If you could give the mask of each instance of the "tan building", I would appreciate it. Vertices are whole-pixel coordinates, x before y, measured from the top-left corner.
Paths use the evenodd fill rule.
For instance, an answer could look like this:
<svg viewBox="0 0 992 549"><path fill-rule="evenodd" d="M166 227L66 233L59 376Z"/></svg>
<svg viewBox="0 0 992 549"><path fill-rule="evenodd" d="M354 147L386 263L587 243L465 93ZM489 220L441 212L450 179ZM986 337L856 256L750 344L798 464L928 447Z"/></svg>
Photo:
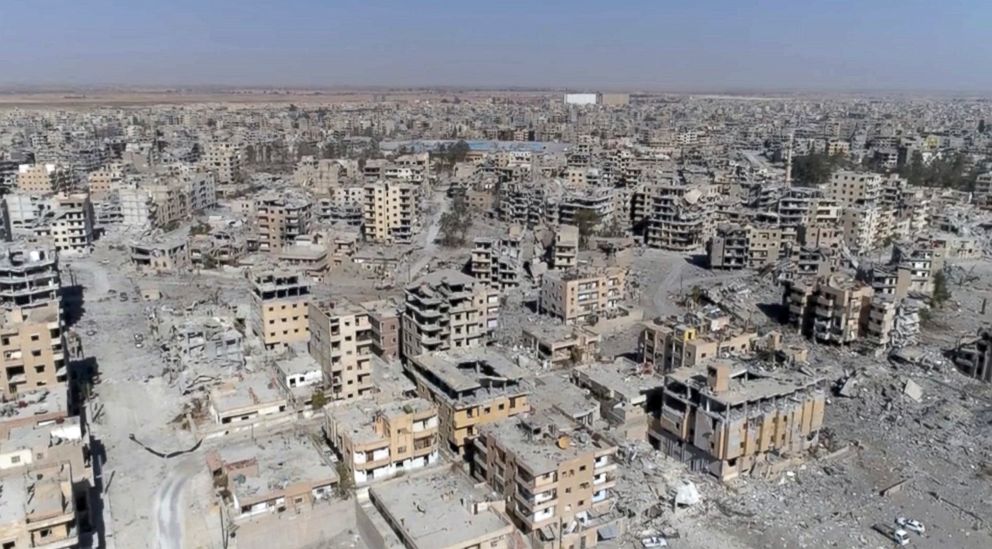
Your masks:
<svg viewBox="0 0 992 549"><path fill-rule="evenodd" d="M600 540L618 536L619 515L610 513L616 501L614 490L617 476L616 447L596 439L591 433L574 428L570 420L559 412L543 412L483 427L473 444L473 474L507 499L506 512L517 527L530 537L533 547L550 549L561 547L595 547Z"/></svg>
<svg viewBox="0 0 992 549"><path fill-rule="evenodd" d="M249 323L253 333L260 338L267 349L283 348L290 343L308 341L310 336L309 332L308 305L310 301L310 287L308 282L299 272L276 268L260 268L251 270L248 275L252 299L252 306Z"/></svg>
<svg viewBox="0 0 992 549"><path fill-rule="evenodd" d="M359 530L367 547L380 547L418 549L464 549L468 548L505 549L517 548L516 531L503 513L504 503L488 491L477 487L462 473L447 471L427 471L374 485L369 490L369 502L358 506Z"/></svg>
<svg viewBox="0 0 992 549"><path fill-rule="evenodd" d="M554 368L577 366L592 361L598 355L601 339L600 335L580 326L569 326L537 324L531 324L523 326L522 337L522 345L529 349L537 360Z"/></svg>
<svg viewBox="0 0 992 549"><path fill-rule="evenodd" d="M836 202L840 207L845 208L867 204L873 204L880 199L883 183L883 177L879 174L838 170L832 174L831 179L825 186L825 197Z"/></svg>
<svg viewBox="0 0 992 549"><path fill-rule="evenodd" d="M117 191L123 187L125 174L124 168L121 164L111 163L97 169L87 175L87 189L91 196L96 200L102 199L112 192Z"/></svg>
<svg viewBox="0 0 992 549"><path fill-rule="evenodd" d="M441 440L455 453L462 453L469 439L477 435L480 427L529 411L528 398L529 390L522 382L528 373L503 354L491 349L460 349L444 352L430 353L411 358L404 368L415 381L418 396L433 402L438 408Z"/></svg>
<svg viewBox="0 0 992 549"><path fill-rule="evenodd" d="M76 507L77 496L73 489L73 473L69 464L61 464L49 467L37 468L26 472L18 471L0 478L0 487L4 496L0 500L0 546L13 549L22 548L48 548L52 549L77 547L79 543L79 519Z"/></svg>
<svg viewBox="0 0 992 549"><path fill-rule="evenodd" d="M438 438L439 421L436 408L430 401L416 398L391 403L380 406L359 402L349 406L332 406L325 408L325 433L341 460L351 473L356 487L436 464L440 461Z"/></svg>
<svg viewBox="0 0 992 549"><path fill-rule="evenodd" d="M784 304L788 309L789 323L796 327L802 334L821 342L844 344L849 344L859 340L862 336L872 297L874 293L871 287L851 279L838 276L830 276L817 279L802 279L794 281L785 287Z"/></svg>
<svg viewBox="0 0 992 549"><path fill-rule="evenodd" d="M36 234L50 238L58 252L82 252L89 251L92 246L94 238L94 211L88 194L83 193L61 195L55 199L55 215L48 225L34 229Z"/></svg>
<svg viewBox="0 0 992 549"><path fill-rule="evenodd" d="M129 245L131 262L139 273L167 273L189 270L192 266L188 240L187 231L183 230L145 238Z"/></svg>
<svg viewBox="0 0 992 549"><path fill-rule="evenodd" d="M550 271L544 274L542 278L539 305L541 312L554 316L567 324L577 323L595 323L598 318L604 317L618 308L625 294L626 269L621 267L608 267L589 271Z"/></svg>
<svg viewBox="0 0 992 549"><path fill-rule="evenodd" d="M67 378L67 362L65 340L61 319L61 308L57 300L25 307L16 307L2 312L0 320L0 350L2 354L2 369L0 373L0 397L9 398L21 392L65 382Z"/></svg>
<svg viewBox="0 0 992 549"><path fill-rule="evenodd" d="M315 506L331 501L339 479L333 467L325 461L308 435L285 432L209 450L206 456L206 463L215 487L223 501L230 509L229 514L235 522L256 521L267 518L282 519L310 512Z"/></svg>
<svg viewBox="0 0 992 549"><path fill-rule="evenodd" d="M375 242L394 243L406 243L411 241L414 235L420 231L419 186L409 183L379 182L365 185L365 193L363 219L363 233L366 240Z"/></svg>
<svg viewBox="0 0 992 549"><path fill-rule="evenodd" d="M289 403L281 391L278 382L268 374L259 373L230 379L209 391L209 412L214 424L225 429L241 424L257 424L287 411Z"/></svg>
<svg viewBox="0 0 992 549"><path fill-rule="evenodd" d="M686 319L658 319L644 322L639 345L643 365L658 373L666 373L679 368L694 366L723 356L734 355L746 355L752 350L758 337L755 332L736 329L728 326L715 330L704 324L690 322Z"/></svg>
<svg viewBox="0 0 992 549"><path fill-rule="evenodd" d="M796 241L796 234L794 228L762 227L750 225L719 225L716 234L708 243L709 264L712 269L757 269L774 264L787 257L791 246Z"/></svg>
<svg viewBox="0 0 992 549"><path fill-rule="evenodd" d="M385 360L394 359L400 357L400 332L401 322L399 305L391 299L364 302L362 306L368 311L370 325L372 329L373 345L373 353Z"/></svg>
<svg viewBox="0 0 992 549"><path fill-rule="evenodd" d="M325 394L334 400L348 400L371 394L375 389L372 378L373 360L373 335L368 313L363 307L347 302L314 301L309 304L309 351L324 372Z"/></svg>
<svg viewBox="0 0 992 549"><path fill-rule="evenodd" d="M242 181L242 152L240 147L232 143L217 142L207 144L199 164L214 175L218 184L227 185L238 183Z"/></svg>
<svg viewBox="0 0 992 549"><path fill-rule="evenodd" d="M670 456L689 464L691 469L706 471L723 480L729 480L749 471L773 452L784 456L797 455L816 445L823 420L826 397L822 381L793 372L758 372L734 361L721 359L707 364L673 371L665 376L661 404L649 433L653 444Z"/></svg>
<svg viewBox="0 0 992 549"><path fill-rule="evenodd" d="M620 435L621 439L631 441L648 441L648 403L658 391L658 378L652 374L643 371L639 366L626 359L619 358L611 364L597 363L577 368L572 371L572 381L579 387L583 388L600 404L599 409L600 415L610 426L613 433Z"/></svg>
<svg viewBox="0 0 992 549"><path fill-rule="evenodd" d="M402 353L407 359L428 352L485 345L489 332L495 328L498 321L499 294L482 281L454 270L447 269L430 273L406 288L406 298L402 321Z"/></svg>
<svg viewBox="0 0 992 549"><path fill-rule="evenodd" d="M310 233L312 222L312 204L307 196L286 191L282 193L272 193L258 198L254 206L255 218L259 241L259 249L263 251L278 252L284 247L292 243L299 237L305 237Z"/></svg>
<svg viewBox="0 0 992 549"><path fill-rule="evenodd" d="M69 169L53 164L38 164L34 165L24 164L18 167L17 180L17 189L23 193L31 195L49 195L71 191L73 183L73 178Z"/></svg>
<svg viewBox="0 0 992 549"><path fill-rule="evenodd" d="M577 257L580 239L578 227L571 225L561 225L555 232L552 250L552 268L560 270L574 269L577 265Z"/></svg>

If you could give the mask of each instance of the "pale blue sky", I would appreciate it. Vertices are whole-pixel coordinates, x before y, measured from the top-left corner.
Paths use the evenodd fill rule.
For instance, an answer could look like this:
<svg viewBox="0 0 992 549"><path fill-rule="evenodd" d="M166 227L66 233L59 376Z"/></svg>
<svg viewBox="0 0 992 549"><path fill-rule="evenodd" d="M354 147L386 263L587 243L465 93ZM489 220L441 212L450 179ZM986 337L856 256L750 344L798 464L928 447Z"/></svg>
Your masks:
<svg viewBox="0 0 992 549"><path fill-rule="evenodd" d="M0 84L272 85L325 86L426 86L435 85L617 88L675 90L780 89L887 89L992 91L992 1L986 0L773 0L531 1L305 0L262 1L194 0L0 0Z"/></svg>

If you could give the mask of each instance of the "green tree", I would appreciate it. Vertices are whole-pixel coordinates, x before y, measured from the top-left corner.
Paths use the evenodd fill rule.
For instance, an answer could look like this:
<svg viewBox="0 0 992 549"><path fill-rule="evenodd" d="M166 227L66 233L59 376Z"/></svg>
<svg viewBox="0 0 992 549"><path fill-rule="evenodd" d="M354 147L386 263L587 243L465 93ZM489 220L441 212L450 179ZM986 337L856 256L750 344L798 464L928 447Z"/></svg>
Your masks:
<svg viewBox="0 0 992 549"><path fill-rule="evenodd" d="M348 499L355 485L353 476L351 470L346 463L342 461L338 461L335 465L335 469L338 477L338 482L335 488L335 492L338 497L342 499Z"/></svg>
<svg viewBox="0 0 992 549"><path fill-rule="evenodd" d="M796 184L803 186L815 186L828 182L834 171L845 164L845 159L840 155L832 155L817 152L794 157L792 163L792 177Z"/></svg>
<svg viewBox="0 0 992 549"><path fill-rule="evenodd" d="M441 216L439 229L440 237L439 241L443 246L450 247L455 247L463 245L466 241L468 230L471 228L472 220L464 195L457 195L453 200L449 209Z"/></svg>
<svg viewBox="0 0 992 549"><path fill-rule="evenodd" d="M312 410L317 411L323 408L328 402L328 400L323 390L319 387L314 390L311 399L311 406Z"/></svg>
<svg viewBox="0 0 992 549"><path fill-rule="evenodd" d="M579 233L579 245L583 248L587 248L589 243L589 239L594 233L596 227L601 219L599 214L592 210L584 209L579 209L574 216L574 221Z"/></svg>
<svg viewBox="0 0 992 549"><path fill-rule="evenodd" d="M947 278L943 270L940 270L934 276L934 289L931 298L931 303L936 307L940 307L951 298L951 293L948 284Z"/></svg>

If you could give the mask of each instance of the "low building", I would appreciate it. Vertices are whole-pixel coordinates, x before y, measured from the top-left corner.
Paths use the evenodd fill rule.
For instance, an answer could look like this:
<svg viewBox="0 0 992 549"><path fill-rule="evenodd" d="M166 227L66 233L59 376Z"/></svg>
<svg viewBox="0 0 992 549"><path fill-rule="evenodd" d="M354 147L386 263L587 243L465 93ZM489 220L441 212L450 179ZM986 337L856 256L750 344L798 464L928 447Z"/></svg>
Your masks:
<svg viewBox="0 0 992 549"><path fill-rule="evenodd" d="M469 439L477 435L479 428L483 425L499 421L529 411L528 397L530 390L522 383L528 372L516 364L506 355L493 349L469 348L419 355L409 360L405 370L414 378L418 396L434 402L438 409L441 438L453 452L462 453Z"/></svg>
<svg viewBox="0 0 992 549"><path fill-rule="evenodd" d="M975 338L960 343L954 351L953 356L956 367L963 375L988 383L992 383L992 332L988 329L982 329Z"/></svg>
<svg viewBox="0 0 992 549"><path fill-rule="evenodd" d="M350 471L355 484L359 486L436 464L440 459L438 441L439 422L436 408L430 401L416 398L379 405L360 402L349 405L324 408L325 418L324 431L345 467Z"/></svg>
<svg viewBox="0 0 992 549"><path fill-rule="evenodd" d="M504 504L501 498L495 498L489 491L478 488L467 478L459 473L431 471L378 484L369 489L369 502L358 507L359 530L368 547L405 547L409 549L456 549L473 548L510 549L516 546L514 527L502 512Z"/></svg>
<svg viewBox="0 0 992 549"><path fill-rule="evenodd" d="M588 391L592 397L600 403L600 415L609 425L612 431L618 433L622 440L637 441L647 441L648 433L648 410L650 405L655 403L649 401L658 398L659 379L652 374L644 372L638 365L621 358L616 360L613 364L594 364L574 369L571 378L576 385Z"/></svg>
<svg viewBox="0 0 992 549"><path fill-rule="evenodd" d="M660 319L644 322L639 343L639 353L644 366L657 373L666 373L679 368L698 365L719 357L749 354L758 338L757 333L720 324L715 327L711 323L703 322L691 315L680 318Z"/></svg>
<svg viewBox="0 0 992 549"><path fill-rule="evenodd" d="M577 326L568 326L536 324L531 324L523 327L522 334L522 344L532 352L536 359L554 368L573 366L590 362L599 353L600 335L585 328Z"/></svg>
<svg viewBox="0 0 992 549"><path fill-rule="evenodd" d="M73 474L69 463L25 471L20 471L0 477L0 492L3 496L0 500L0 542L5 548L34 548L53 549L77 547L79 543L79 523L82 517L77 515L76 501L77 497L73 487Z"/></svg>
<svg viewBox="0 0 992 549"><path fill-rule="evenodd" d="M773 454L785 456L797 455L815 446L823 423L826 396L822 380L790 372L758 372L732 360L722 359L707 364L677 370L665 375L660 407L648 433L653 444L670 456L689 464L691 469L707 472L723 480L729 480L747 472Z"/></svg>
<svg viewBox="0 0 992 549"><path fill-rule="evenodd" d="M323 459L321 453L313 444L310 437L304 434L284 433L237 443L211 450L206 454L206 463L214 484L236 523L270 516L274 519L306 513L316 505L331 500L339 480L334 467Z"/></svg>
<svg viewBox="0 0 992 549"><path fill-rule="evenodd" d="M211 390L209 394L209 410L211 417L216 424L223 425L257 422L267 417L284 412L288 409L288 403L275 380L265 374L256 374L251 376L231 380Z"/></svg>
<svg viewBox="0 0 992 549"><path fill-rule="evenodd" d="M131 262L140 273L152 273L175 272L189 270L192 266L187 235L187 231L175 231L170 233L143 239L129 245Z"/></svg>

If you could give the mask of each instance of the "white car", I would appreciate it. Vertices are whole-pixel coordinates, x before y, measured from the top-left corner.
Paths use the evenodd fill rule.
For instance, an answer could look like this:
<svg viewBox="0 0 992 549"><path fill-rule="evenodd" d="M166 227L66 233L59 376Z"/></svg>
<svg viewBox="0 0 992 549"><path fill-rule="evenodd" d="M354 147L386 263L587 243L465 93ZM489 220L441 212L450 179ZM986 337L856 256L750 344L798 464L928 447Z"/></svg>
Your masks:
<svg viewBox="0 0 992 549"><path fill-rule="evenodd" d="M657 536L650 536L641 539L641 544L644 549L651 549L664 548L668 547L667 541L665 538Z"/></svg>
<svg viewBox="0 0 992 549"><path fill-rule="evenodd" d="M906 530L908 530L920 535L925 534L926 528L920 521L913 519L908 519L904 517L900 517L896 519L896 524Z"/></svg>

